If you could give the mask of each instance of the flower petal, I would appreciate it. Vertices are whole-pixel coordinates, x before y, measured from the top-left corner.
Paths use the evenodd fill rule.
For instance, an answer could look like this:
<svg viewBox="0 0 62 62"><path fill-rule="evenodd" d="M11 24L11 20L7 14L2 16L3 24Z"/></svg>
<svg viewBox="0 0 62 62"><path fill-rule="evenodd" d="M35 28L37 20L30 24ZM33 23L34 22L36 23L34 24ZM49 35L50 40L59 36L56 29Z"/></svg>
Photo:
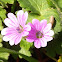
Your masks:
<svg viewBox="0 0 62 62"><path fill-rule="evenodd" d="M28 23L29 26L30 24L31 28L30 32L34 32L33 31L37 32L36 28L33 27L35 27L32 23Z"/></svg>
<svg viewBox="0 0 62 62"><path fill-rule="evenodd" d="M54 31L52 30L50 30L50 31L45 34L45 35L52 36L54 35Z"/></svg>
<svg viewBox="0 0 62 62"><path fill-rule="evenodd" d="M33 18L32 23L34 26L35 29L36 27L36 30L40 30L41 26L40 28L40 24L39 20L35 19L34 20Z"/></svg>
<svg viewBox="0 0 62 62"><path fill-rule="evenodd" d="M22 36L21 35L17 36L17 37L15 41L15 46L16 44L17 46L18 42L19 44L22 38Z"/></svg>
<svg viewBox="0 0 62 62"><path fill-rule="evenodd" d="M45 20L41 20L40 25L41 23L41 29L43 30L47 24L47 20L43 19Z"/></svg>
<svg viewBox="0 0 62 62"><path fill-rule="evenodd" d="M53 40L53 37L51 37L47 35L46 35L43 37L47 40L45 41L49 41Z"/></svg>
<svg viewBox="0 0 62 62"><path fill-rule="evenodd" d="M31 30L30 30L28 35L27 36L26 40L29 42L35 42L33 41L37 39L36 36L36 29L35 29L33 24L31 23L28 24L31 26Z"/></svg>
<svg viewBox="0 0 62 62"><path fill-rule="evenodd" d="M28 34L26 39L28 42L32 42L37 39L35 34L36 33L32 32Z"/></svg>
<svg viewBox="0 0 62 62"><path fill-rule="evenodd" d="M9 28L5 31L8 33L5 34L9 35L7 34L12 34L17 33L17 32L16 28Z"/></svg>
<svg viewBox="0 0 62 62"><path fill-rule="evenodd" d="M12 34L8 34L4 36L3 39L4 41L8 41L12 39L13 41L13 37L14 39L16 35Z"/></svg>
<svg viewBox="0 0 62 62"><path fill-rule="evenodd" d="M22 19L25 26L28 16L28 12L27 11L23 14Z"/></svg>
<svg viewBox="0 0 62 62"><path fill-rule="evenodd" d="M18 11L17 16L19 22L22 27L24 27L28 17L28 13L26 11L24 14L23 10L19 10L21 11Z"/></svg>
<svg viewBox="0 0 62 62"><path fill-rule="evenodd" d="M21 10L17 12L17 16L18 22L19 22L21 26L23 26L23 22L22 17L24 13L23 10Z"/></svg>
<svg viewBox="0 0 62 62"><path fill-rule="evenodd" d="M41 46L41 41L39 40L35 40L34 45L36 48L40 48Z"/></svg>
<svg viewBox="0 0 62 62"><path fill-rule="evenodd" d="M9 40L8 36L4 36L3 39L4 41L8 42Z"/></svg>
<svg viewBox="0 0 62 62"><path fill-rule="evenodd" d="M43 29L44 34L48 32L51 28L52 26L50 22L48 25L47 23L47 25L44 29L44 31Z"/></svg>
<svg viewBox="0 0 62 62"><path fill-rule="evenodd" d="M11 46L15 44L16 43L15 40L16 42L18 35L19 37L19 35L15 33L13 34L8 38L10 39L9 43Z"/></svg>
<svg viewBox="0 0 62 62"><path fill-rule="evenodd" d="M45 38L42 38L40 39L41 43L41 47L46 47L47 46L47 42Z"/></svg>
<svg viewBox="0 0 62 62"><path fill-rule="evenodd" d="M17 20L17 19L13 13L8 13L8 18L10 19L11 23L13 23L14 26L14 23L17 28L19 25L18 21Z"/></svg>
<svg viewBox="0 0 62 62"><path fill-rule="evenodd" d="M7 18L4 20L5 25L9 27L16 27L16 25L11 19Z"/></svg>
<svg viewBox="0 0 62 62"><path fill-rule="evenodd" d="M30 31L31 30L31 26L29 25L25 25L24 30L25 31Z"/></svg>
<svg viewBox="0 0 62 62"><path fill-rule="evenodd" d="M1 32L2 35L4 35L8 33L6 32L8 28L4 28Z"/></svg>
<svg viewBox="0 0 62 62"><path fill-rule="evenodd" d="M19 37L20 33L19 33L15 30L13 28L9 28L8 27L7 32L3 38L4 41L9 41L9 43L11 46L14 45L15 41L18 35Z"/></svg>
<svg viewBox="0 0 62 62"><path fill-rule="evenodd" d="M30 39L26 38L27 41L30 42L34 42L34 39Z"/></svg>
<svg viewBox="0 0 62 62"><path fill-rule="evenodd" d="M21 34L23 37L28 35L30 33L26 31L23 31Z"/></svg>
<svg viewBox="0 0 62 62"><path fill-rule="evenodd" d="M14 40L10 40L9 43L12 47L14 44Z"/></svg>

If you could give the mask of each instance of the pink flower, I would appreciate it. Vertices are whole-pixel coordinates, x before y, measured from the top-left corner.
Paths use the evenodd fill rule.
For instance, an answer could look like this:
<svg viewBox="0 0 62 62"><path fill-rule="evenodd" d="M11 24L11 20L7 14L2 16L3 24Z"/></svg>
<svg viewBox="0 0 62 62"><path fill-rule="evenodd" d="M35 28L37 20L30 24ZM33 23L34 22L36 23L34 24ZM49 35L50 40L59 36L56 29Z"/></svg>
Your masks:
<svg viewBox="0 0 62 62"><path fill-rule="evenodd" d="M3 40L7 42L8 40L10 45L14 45L15 44L16 45L21 41L22 37L26 36L30 33L29 32L31 29L30 25L25 25L28 17L28 13L26 11L25 13L21 10L19 11L18 11L17 15L17 19L16 16L12 13L8 13L8 18L5 19L4 22L7 27L8 25L8 27L3 29L1 32L2 35L4 35Z"/></svg>
<svg viewBox="0 0 62 62"><path fill-rule="evenodd" d="M34 45L36 48L45 47L47 46L47 42L52 40L53 39L52 35L53 37L54 33L51 29L52 26L51 23L47 24L47 20L42 20L40 23L39 20L35 19L33 19L31 24L30 22L29 24L31 27L31 31L29 33L27 38L25 39L29 42L34 42Z"/></svg>

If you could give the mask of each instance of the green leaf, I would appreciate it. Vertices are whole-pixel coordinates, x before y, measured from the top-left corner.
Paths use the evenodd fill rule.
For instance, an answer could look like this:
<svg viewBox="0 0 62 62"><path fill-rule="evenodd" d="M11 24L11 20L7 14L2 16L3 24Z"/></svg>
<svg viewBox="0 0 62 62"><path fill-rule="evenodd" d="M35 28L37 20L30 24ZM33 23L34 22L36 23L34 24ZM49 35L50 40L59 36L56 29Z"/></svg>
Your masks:
<svg viewBox="0 0 62 62"><path fill-rule="evenodd" d="M2 20L3 22L6 17L6 10L1 8L0 6L0 29L1 31L3 29Z"/></svg>
<svg viewBox="0 0 62 62"><path fill-rule="evenodd" d="M0 47L2 47L3 46L1 42L2 42L2 37L3 37L0 33Z"/></svg>
<svg viewBox="0 0 62 62"><path fill-rule="evenodd" d="M55 8L54 4L50 1L52 0L47 0L47 1L49 5L50 6ZM58 5L58 1L60 0L54 0Z"/></svg>
<svg viewBox="0 0 62 62"><path fill-rule="evenodd" d="M62 0L58 0L58 5L61 9L62 7Z"/></svg>
<svg viewBox="0 0 62 62"><path fill-rule="evenodd" d="M3 29L2 22L0 19L0 30L2 30Z"/></svg>
<svg viewBox="0 0 62 62"><path fill-rule="evenodd" d="M0 7L2 8L7 7L8 9L8 7L4 2L0 0Z"/></svg>
<svg viewBox="0 0 62 62"><path fill-rule="evenodd" d="M41 20L45 18L44 16L40 16L36 14L30 13L29 12L27 23L32 22L33 19L37 19L41 21Z"/></svg>
<svg viewBox="0 0 62 62"><path fill-rule="evenodd" d="M2 62L4 61L0 59L0 62Z"/></svg>
<svg viewBox="0 0 62 62"><path fill-rule="evenodd" d="M47 0L47 1L49 5L49 6L54 7L55 7L51 1L49 0Z"/></svg>
<svg viewBox="0 0 62 62"><path fill-rule="evenodd" d="M14 2L14 0L0 0L6 4L9 3L9 4L13 4Z"/></svg>
<svg viewBox="0 0 62 62"><path fill-rule="evenodd" d="M1 48L3 46L1 42L0 45Z"/></svg>
<svg viewBox="0 0 62 62"><path fill-rule="evenodd" d="M27 50L23 48L20 48L22 49L18 52L21 53L27 56L31 56L31 55L30 51ZM19 55L20 58L23 58L21 57L23 56Z"/></svg>
<svg viewBox="0 0 62 62"><path fill-rule="evenodd" d="M6 53L0 52L0 58L7 60L8 60L9 53Z"/></svg>
<svg viewBox="0 0 62 62"><path fill-rule="evenodd" d="M41 15L41 11L43 8L43 10L49 7L49 5L45 3L47 3L47 1L45 0L39 0L41 1L37 0L18 0L19 3L21 7L25 8L27 11L31 11L31 13L36 13L40 15Z"/></svg>
<svg viewBox="0 0 62 62"><path fill-rule="evenodd" d="M19 3L21 7L26 8L26 10L31 11L34 13L39 13L40 9L38 5L38 4L40 4L42 3L40 2L39 1L40 0L18 0ZM38 3L37 5L37 1ZM39 10L38 11L38 9L39 9Z"/></svg>
<svg viewBox="0 0 62 62"><path fill-rule="evenodd" d="M30 62L39 62L37 60L31 57L26 56L22 54L17 51L8 49L6 48L1 48L0 46L0 52L5 53L17 54L20 55L25 59Z"/></svg>
<svg viewBox="0 0 62 62"><path fill-rule="evenodd" d="M28 42L24 39L22 39L20 43L20 47L25 49L27 50L31 49L29 48L34 44L29 42Z"/></svg>
<svg viewBox="0 0 62 62"><path fill-rule="evenodd" d="M6 17L6 10L1 8L0 9L0 19L4 21L4 20Z"/></svg>
<svg viewBox="0 0 62 62"><path fill-rule="evenodd" d="M34 43L30 43L28 42L24 39L22 39L20 43L21 50L19 52L27 56L31 56L31 54L29 50L30 48L33 44ZM22 57L21 55L20 58Z"/></svg>

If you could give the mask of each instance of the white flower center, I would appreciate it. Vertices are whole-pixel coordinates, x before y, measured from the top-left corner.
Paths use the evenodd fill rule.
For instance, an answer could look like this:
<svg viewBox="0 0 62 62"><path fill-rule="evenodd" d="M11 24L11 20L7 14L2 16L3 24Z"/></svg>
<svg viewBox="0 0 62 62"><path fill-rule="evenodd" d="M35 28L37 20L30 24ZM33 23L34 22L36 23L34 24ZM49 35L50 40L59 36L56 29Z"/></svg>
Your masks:
<svg viewBox="0 0 62 62"><path fill-rule="evenodd" d="M36 34L37 38L42 38L43 35L39 30Z"/></svg>

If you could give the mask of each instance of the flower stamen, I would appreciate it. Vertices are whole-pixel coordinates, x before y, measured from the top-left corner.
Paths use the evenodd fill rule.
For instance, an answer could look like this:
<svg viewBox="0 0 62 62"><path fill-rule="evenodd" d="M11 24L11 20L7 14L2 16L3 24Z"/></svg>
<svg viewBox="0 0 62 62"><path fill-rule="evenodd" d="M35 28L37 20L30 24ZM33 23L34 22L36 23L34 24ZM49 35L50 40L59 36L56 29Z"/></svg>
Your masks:
<svg viewBox="0 0 62 62"><path fill-rule="evenodd" d="M22 27L17 27L17 29L15 29L19 32L17 33L20 33L24 31Z"/></svg>
<svg viewBox="0 0 62 62"><path fill-rule="evenodd" d="M39 30L36 34L37 38L42 38L43 35Z"/></svg>

